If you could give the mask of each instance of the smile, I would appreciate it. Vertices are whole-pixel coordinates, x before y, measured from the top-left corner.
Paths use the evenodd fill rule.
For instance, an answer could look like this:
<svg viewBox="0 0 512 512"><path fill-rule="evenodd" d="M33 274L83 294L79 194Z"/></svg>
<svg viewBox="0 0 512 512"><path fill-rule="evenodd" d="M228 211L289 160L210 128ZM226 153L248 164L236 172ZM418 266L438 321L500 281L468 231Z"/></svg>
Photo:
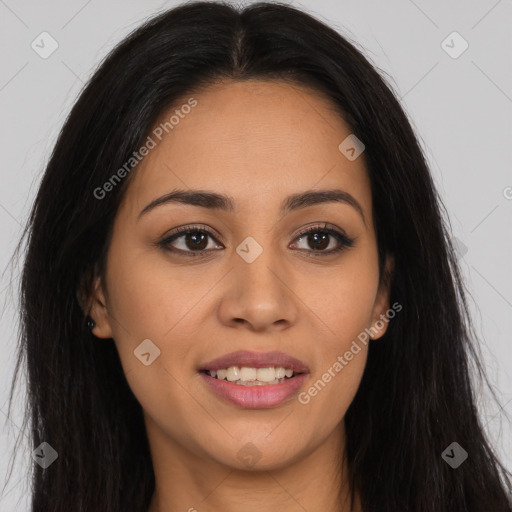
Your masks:
<svg viewBox="0 0 512 512"><path fill-rule="evenodd" d="M285 353L276 351L264 353L249 351L238 351L223 356L202 365L198 371L209 390L222 399L239 407L252 409L276 407L288 401L300 390L309 373L309 368L305 363Z"/></svg>

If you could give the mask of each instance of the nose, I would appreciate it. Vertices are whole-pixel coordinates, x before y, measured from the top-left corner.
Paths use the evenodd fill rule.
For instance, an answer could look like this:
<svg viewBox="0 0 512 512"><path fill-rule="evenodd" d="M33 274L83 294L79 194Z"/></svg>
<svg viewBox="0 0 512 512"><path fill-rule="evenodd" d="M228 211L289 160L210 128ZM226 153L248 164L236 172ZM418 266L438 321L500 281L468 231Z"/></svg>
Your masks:
<svg viewBox="0 0 512 512"><path fill-rule="evenodd" d="M226 326L241 328L248 328L255 332L282 330L288 328L297 321L299 312L298 307L299 300L293 290L294 285L292 274L286 271L285 265L279 261L279 256L270 250L263 250L260 256L249 264L235 252L233 255L233 270L228 274L228 283L224 291L218 312L221 322Z"/></svg>

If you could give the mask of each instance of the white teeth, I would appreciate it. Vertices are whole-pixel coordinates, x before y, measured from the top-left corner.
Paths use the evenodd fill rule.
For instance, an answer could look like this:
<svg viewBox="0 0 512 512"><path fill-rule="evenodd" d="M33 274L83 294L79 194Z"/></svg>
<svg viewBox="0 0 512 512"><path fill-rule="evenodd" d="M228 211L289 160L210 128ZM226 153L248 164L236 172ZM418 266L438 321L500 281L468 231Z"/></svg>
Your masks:
<svg viewBox="0 0 512 512"><path fill-rule="evenodd" d="M257 380L263 382L270 382L276 379L276 372L275 368L270 367L268 368L261 368L257 369Z"/></svg>
<svg viewBox="0 0 512 512"><path fill-rule="evenodd" d="M236 381L240 379L240 373L238 367L228 367L226 377L228 381L232 382Z"/></svg>
<svg viewBox="0 0 512 512"><path fill-rule="evenodd" d="M250 381L257 380L257 369L253 368L246 367L242 367L240 371L240 380L245 381Z"/></svg>
<svg viewBox="0 0 512 512"><path fill-rule="evenodd" d="M282 367L277 367L255 368L234 366L224 369L212 370L208 371L211 376L221 380L226 380L237 384L246 385L253 385L276 384L284 382L285 378L291 378L293 375L293 370Z"/></svg>

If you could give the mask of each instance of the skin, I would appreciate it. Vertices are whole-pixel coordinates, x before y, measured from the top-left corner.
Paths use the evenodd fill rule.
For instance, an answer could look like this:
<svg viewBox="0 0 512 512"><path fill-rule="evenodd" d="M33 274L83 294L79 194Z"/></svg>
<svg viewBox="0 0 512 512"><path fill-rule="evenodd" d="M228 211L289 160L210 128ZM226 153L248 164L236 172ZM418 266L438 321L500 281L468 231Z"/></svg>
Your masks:
<svg viewBox="0 0 512 512"><path fill-rule="evenodd" d="M203 363L236 350L247 349L262 352L280 350L307 363L311 372L301 391L309 389L349 348L360 333L372 326L389 308L389 289L379 282L376 236L372 219L371 189L363 155L350 162L337 147L352 132L327 99L309 88L277 81L252 81L219 83L192 95L199 102L137 166L116 217L104 279L97 278L91 313L96 323L93 333L99 338L114 338L129 385L143 408L156 478L156 491L148 512L196 511L349 511L346 463L337 471L345 445L344 416L358 388L366 362L368 346L360 343L361 351L307 404L300 403L296 395L278 407L253 410L232 405L209 390L196 370ZM223 240L208 238L209 255L203 258L176 255L155 245L177 226L201 224L219 232ZM147 203L178 188L205 190L229 195L235 201L236 211L230 212L177 203L164 204L137 218ZM344 202L325 202L281 215L279 205L289 194L335 188L349 192L361 205L367 224L354 207ZM317 245L310 237L296 238L301 229L326 222L355 239L354 245L332 255L309 257ZM147 367L134 357L133 350L146 338L160 348L160 356ZM234 250L249 235L264 249L256 260L249 264ZM250 441L261 457L250 467L236 456ZM184 235L172 245L190 253L194 246ZM339 245L333 236L323 252ZM388 324L372 337L381 338ZM161 116L168 120L176 107ZM359 495L354 510L361 511ZM343 504L336 498L340 490Z"/></svg>

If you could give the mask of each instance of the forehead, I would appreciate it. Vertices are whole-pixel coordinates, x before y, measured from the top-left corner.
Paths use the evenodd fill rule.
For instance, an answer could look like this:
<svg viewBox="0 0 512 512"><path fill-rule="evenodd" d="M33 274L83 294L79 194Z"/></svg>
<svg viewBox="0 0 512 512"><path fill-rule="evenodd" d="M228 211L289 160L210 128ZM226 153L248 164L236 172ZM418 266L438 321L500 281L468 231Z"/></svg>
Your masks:
<svg viewBox="0 0 512 512"><path fill-rule="evenodd" d="M242 204L251 203L255 208L268 207L275 198L276 203L284 196L313 189L340 188L355 196L365 210L369 211L371 200L370 186L363 154L352 162L339 150L339 145L351 134L351 130L331 102L320 93L309 88L281 81L250 80L239 82L226 82L208 87L185 97L171 108L162 113L149 135L155 144L139 165L127 192L129 202L135 198L138 207L153 199L155 195L171 192L175 188L206 189L230 195ZM195 101L195 107L182 108Z"/></svg>

